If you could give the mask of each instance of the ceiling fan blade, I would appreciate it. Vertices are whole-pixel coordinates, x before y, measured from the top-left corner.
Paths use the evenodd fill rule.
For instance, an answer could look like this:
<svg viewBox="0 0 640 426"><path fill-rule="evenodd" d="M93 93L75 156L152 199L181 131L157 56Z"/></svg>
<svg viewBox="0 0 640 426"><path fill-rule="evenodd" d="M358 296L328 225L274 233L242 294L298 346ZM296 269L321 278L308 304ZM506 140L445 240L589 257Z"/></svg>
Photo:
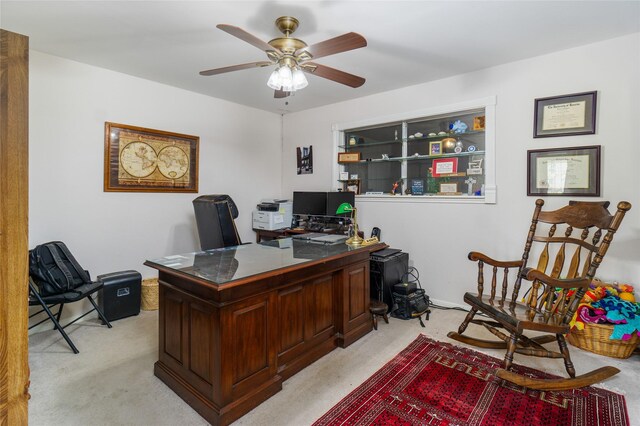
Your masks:
<svg viewBox="0 0 640 426"><path fill-rule="evenodd" d="M224 24L220 24L216 27L248 43L266 52L269 51L274 51L280 54L280 51L262 40L256 37L242 29L238 27L230 25Z"/></svg>
<svg viewBox="0 0 640 426"><path fill-rule="evenodd" d="M297 56L305 51L312 55L312 59L316 59L327 56L367 46L367 42L364 37L354 32L350 32L334 38L326 40L298 50L294 53Z"/></svg>
<svg viewBox="0 0 640 426"><path fill-rule="evenodd" d="M274 93L274 98L284 98L290 96L291 92L284 91L280 90L275 90Z"/></svg>
<svg viewBox="0 0 640 426"><path fill-rule="evenodd" d="M205 76L209 76L235 71L251 68L268 66L273 64L272 62L264 61L255 62L225 67L208 70L202 71L198 74Z"/></svg>
<svg viewBox="0 0 640 426"><path fill-rule="evenodd" d="M301 67L304 72L324 78L349 86L355 88L362 86L366 81L364 78L351 74L326 66L314 63L307 62Z"/></svg>

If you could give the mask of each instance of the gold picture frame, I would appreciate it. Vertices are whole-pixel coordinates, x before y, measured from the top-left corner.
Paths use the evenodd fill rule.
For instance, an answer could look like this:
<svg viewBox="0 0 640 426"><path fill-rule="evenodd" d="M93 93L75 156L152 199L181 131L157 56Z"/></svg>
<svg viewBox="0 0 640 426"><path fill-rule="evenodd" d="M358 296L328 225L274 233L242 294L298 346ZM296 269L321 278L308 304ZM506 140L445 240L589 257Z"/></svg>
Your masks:
<svg viewBox="0 0 640 426"><path fill-rule="evenodd" d="M199 137L109 122L105 122L104 192L175 192L198 193L198 157Z"/></svg>
<svg viewBox="0 0 640 426"><path fill-rule="evenodd" d="M432 156L438 156L443 154L443 145L442 141L435 141L429 143L429 155Z"/></svg>

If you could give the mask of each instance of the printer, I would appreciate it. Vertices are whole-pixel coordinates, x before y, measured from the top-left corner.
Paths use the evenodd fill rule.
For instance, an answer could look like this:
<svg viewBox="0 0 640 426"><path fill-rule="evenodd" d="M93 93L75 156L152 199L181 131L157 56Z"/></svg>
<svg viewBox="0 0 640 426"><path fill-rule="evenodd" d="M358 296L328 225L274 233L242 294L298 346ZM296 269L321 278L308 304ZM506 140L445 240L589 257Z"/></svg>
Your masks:
<svg viewBox="0 0 640 426"><path fill-rule="evenodd" d="M257 210L254 210L252 216L252 224L254 229L269 230L275 230L290 227L292 222L292 202L287 200L262 200L257 206Z"/></svg>

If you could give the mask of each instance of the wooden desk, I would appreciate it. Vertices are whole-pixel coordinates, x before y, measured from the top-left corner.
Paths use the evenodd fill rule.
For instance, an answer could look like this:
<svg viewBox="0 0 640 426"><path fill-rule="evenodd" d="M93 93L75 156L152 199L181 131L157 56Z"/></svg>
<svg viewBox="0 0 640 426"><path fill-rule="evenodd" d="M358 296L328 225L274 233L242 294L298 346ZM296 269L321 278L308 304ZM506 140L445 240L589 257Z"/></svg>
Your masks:
<svg viewBox="0 0 640 426"><path fill-rule="evenodd" d="M369 309L369 253L387 246L383 244L353 250L342 244L328 246L286 239L262 244L253 244L170 257L144 262L159 271L159 359L155 364L154 373L208 421L215 425L226 425L237 419L280 390L284 380L339 346L344 348L371 331L372 325Z"/></svg>

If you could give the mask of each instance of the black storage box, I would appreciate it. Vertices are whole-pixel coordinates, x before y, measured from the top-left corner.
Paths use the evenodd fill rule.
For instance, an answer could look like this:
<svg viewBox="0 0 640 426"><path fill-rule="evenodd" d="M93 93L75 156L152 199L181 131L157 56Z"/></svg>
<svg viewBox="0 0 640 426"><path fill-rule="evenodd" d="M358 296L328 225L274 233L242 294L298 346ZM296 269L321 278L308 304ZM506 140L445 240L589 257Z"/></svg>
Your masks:
<svg viewBox="0 0 640 426"><path fill-rule="evenodd" d="M142 278L140 273L134 270L126 270L97 276L97 280L103 282L104 286L99 292L99 299L98 303L107 320L111 321L139 314L141 301L141 284Z"/></svg>

